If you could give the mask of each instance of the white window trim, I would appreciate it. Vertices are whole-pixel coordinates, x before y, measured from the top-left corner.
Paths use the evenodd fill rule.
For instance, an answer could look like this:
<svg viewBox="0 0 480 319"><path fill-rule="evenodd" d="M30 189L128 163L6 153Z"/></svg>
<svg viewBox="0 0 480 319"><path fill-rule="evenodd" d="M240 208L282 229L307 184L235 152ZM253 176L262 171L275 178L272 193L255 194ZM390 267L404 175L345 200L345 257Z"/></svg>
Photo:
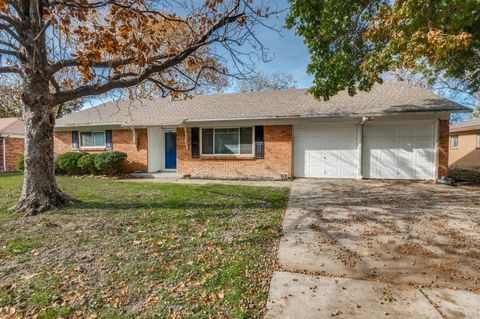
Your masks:
<svg viewBox="0 0 480 319"><path fill-rule="evenodd" d="M254 157L255 147L255 135L254 126L240 126L238 127L210 127L200 128L199 136L200 135L199 141L200 145L200 156L205 157L230 157L249 158ZM215 129L239 129L239 151L240 149L240 140L241 142L240 133L240 128L251 128L252 132L252 142L251 153L249 154L203 154L203 129L213 129L213 152L215 152Z"/></svg>
<svg viewBox="0 0 480 319"><path fill-rule="evenodd" d="M458 149L459 145L459 139L458 135L451 135L450 137L451 149ZM453 138L456 137L457 143L456 147L453 142Z"/></svg>
<svg viewBox="0 0 480 319"><path fill-rule="evenodd" d="M106 149L106 131L79 131L78 133L78 137L79 149ZM94 146L82 146L81 143L82 145L81 134L83 133L91 133L93 139L93 133L103 133L104 137L104 145Z"/></svg>

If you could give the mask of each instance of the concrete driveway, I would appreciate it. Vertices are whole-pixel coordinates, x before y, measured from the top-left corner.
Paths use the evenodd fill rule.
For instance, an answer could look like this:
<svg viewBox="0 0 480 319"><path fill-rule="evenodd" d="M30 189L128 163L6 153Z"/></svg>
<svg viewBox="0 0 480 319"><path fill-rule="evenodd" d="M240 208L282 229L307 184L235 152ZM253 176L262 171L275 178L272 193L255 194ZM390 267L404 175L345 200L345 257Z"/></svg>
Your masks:
<svg viewBox="0 0 480 319"><path fill-rule="evenodd" d="M284 223L284 235L279 246L279 262L282 271L273 275L267 318L288 318L302 310L303 318L323 318L327 317L352 318L396 317L435 318L480 318L480 226L480 187L452 187L421 182L388 181L328 180L296 180L292 186L289 204Z"/></svg>

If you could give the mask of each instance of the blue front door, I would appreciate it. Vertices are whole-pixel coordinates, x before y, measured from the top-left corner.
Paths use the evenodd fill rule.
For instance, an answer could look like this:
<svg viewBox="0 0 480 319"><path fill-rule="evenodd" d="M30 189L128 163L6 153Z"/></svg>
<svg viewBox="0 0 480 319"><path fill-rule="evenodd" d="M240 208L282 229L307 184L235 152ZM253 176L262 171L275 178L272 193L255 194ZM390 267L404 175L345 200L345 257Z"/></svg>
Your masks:
<svg viewBox="0 0 480 319"><path fill-rule="evenodd" d="M165 132L165 169L176 169L176 132Z"/></svg>

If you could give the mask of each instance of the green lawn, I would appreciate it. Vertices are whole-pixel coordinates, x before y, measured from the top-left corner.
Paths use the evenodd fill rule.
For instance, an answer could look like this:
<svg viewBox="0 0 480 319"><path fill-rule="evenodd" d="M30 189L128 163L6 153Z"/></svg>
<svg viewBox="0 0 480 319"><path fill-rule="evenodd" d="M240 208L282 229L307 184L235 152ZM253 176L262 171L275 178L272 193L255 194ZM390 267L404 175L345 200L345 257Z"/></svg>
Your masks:
<svg viewBox="0 0 480 319"><path fill-rule="evenodd" d="M263 316L271 273L275 265L275 252L281 231L281 223L289 191L285 188L273 188L208 185L189 185L124 182L89 179L58 178L60 187L74 197L81 200L81 204L34 217L25 218L9 211L19 195L22 181L20 175L0 175L0 318L9 312L20 318L108 318L254 318Z"/></svg>

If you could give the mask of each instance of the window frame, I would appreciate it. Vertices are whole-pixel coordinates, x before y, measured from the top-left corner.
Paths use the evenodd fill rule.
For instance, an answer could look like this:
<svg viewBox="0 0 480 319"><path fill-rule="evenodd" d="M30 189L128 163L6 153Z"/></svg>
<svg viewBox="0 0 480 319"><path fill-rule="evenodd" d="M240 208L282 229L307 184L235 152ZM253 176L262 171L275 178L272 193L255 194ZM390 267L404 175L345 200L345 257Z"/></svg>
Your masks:
<svg viewBox="0 0 480 319"><path fill-rule="evenodd" d="M255 135L254 126L240 126L236 127L201 127L199 134L199 140L200 156L203 157L244 157L249 158L254 157L255 153ZM241 128L250 128L252 133L251 150L250 154L221 154L215 153L215 131L218 129L238 129L238 138L239 142L238 147L239 152L241 152ZM203 154L203 129L213 129L213 154Z"/></svg>
<svg viewBox="0 0 480 319"><path fill-rule="evenodd" d="M459 145L459 136L456 134L450 136L451 149L458 149ZM455 137L456 141L456 145L454 145L453 141Z"/></svg>
<svg viewBox="0 0 480 319"><path fill-rule="evenodd" d="M480 132L477 132L476 139L476 148L480 149Z"/></svg>
<svg viewBox="0 0 480 319"><path fill-rule="evenodd" d="M78 134L79 135L78 137L79 149L106 149L107 145L106 136L106 131L79 131ZM104 139L104 143L103 145L93 146L83 146L82 143L82 133L90 133L92 138L92 142L94 141L93 134L96 133L103 133Z"/></svg>

